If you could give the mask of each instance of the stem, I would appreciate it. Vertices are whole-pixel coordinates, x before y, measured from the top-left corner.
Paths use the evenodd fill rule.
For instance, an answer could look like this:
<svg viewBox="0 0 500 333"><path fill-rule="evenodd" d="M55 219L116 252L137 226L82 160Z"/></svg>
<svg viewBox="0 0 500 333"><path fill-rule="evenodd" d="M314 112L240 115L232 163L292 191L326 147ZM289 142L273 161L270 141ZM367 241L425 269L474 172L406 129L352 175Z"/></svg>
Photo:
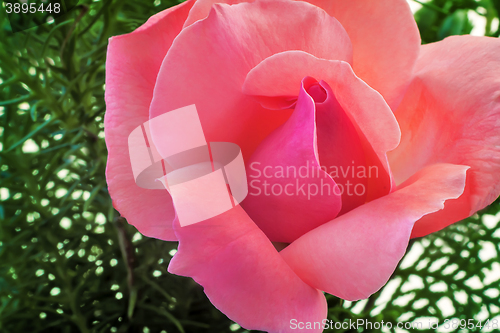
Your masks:
<svg viewBox="0 0 500 333"><path fill-rule="evenodd" d="M134 276L135 258L132 244L128 238L126 231L124 227L125 223L125 219L122 217L117 217L114 224L117 229L120 247L123 259L126 264L127 272L127 281L129 292L129 299L128 316L130 320L133 316L133 312L137 298L137 290L134 284L135 279Z"/></svg>

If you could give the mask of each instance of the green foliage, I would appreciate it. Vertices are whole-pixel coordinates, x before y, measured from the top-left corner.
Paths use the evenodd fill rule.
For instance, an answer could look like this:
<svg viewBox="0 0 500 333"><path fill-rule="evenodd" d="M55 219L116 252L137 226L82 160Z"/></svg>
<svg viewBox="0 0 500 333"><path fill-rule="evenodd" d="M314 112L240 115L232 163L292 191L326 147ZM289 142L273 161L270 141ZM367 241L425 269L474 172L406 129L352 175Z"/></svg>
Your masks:
<svg viewBox="0 0 500 333"><path fill-rule="evenodd" d="M415 13L415 17L420 31L423 43L429 43L438 41L452 35L470 34L474 26L471 18L474 15L485 18L485 35L488 36L500 37L500 27L498 24L498 14L500 11L500 0L432 0L428 1L412 0L413 2L421 4L422 8Z"/></svg>
<svg viewBox="0 0 500 333"><path fill-rule="evenodd" d="M166 270L169 260L175 252L176 244L143 237L113 209L104 178L107 153L103 135L105 58L108 37L133 31L153 14L175 4L175 0L166 1L116 0L93 1L85 0L70 12L51 23L13 34L4 11L0 9L0 332L244 332L212 306L199 286L190 279L171 275ZM431 317L442 322L447 318L480 319L498 316L500 308L498 300L498 280L492 281L488 271L498 271L500 226L494 227L491 221L500 208L497 202L482 213L490 215L475 216L435 234L416 241L387 286L368 300L352 303L328 295L329 318L336 321L362 319L392 321ZM416 15L424 42L436 41L449 35L470 32L472 25L468 15L472 10L487 18L486 34L500 36L500 28L492 29L500 7L500 0L434 0L426 3ZM476 277L484 286L477 289L470 286L470 279ZM486 260L481 248L496 248ZM451 313L450 306L438 306L448 299L456 313Z"/></svg>

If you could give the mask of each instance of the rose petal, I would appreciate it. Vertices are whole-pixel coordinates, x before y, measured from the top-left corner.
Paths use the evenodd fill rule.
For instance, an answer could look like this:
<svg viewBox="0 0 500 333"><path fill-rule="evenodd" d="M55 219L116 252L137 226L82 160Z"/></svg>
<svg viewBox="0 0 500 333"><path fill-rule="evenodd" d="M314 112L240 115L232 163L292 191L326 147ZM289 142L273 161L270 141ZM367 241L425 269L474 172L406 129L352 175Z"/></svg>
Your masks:
<svg viewBox="0 0 500 333"><path fill-rule="evenodd" d="M321 81L321 87L326 91L327 97L323 103L316 103L317 130L318 152L321 166L323 166L341 189L342 197L342 208L339 214L343 214L366 202L367 196L367 187L369 168L366 163L365 153L363 149L363 144L356 127L338 101L332 90L325 81ZM390 181L388 181L386 190L390 189ZM361 174L359 178L356 173ZM364 175L359 172L364 171Z"/></svg>
<svg viewBox="0 0 500 333"><path fill-rule="evenodd" d="M149 190L138 187L135 183L130 160L128 145L128 136L136 128L149 119L149 107L152 97L157 74L163 59L176 35L180 32L183 24L194 1L190 0L182 4L171 8L152 17L140 28L129 34L110 38L106 66L106 92L105 96L107 108L105 116L105 134L108 153L106 176L109 192L113 200L114 207L132 224L144 235L165 240L176 240L171 225L174 215L170 197L165 190Z"/></svg>
<svg viewBox="0 0 500 333"><path fill-rule="evenodd" d="M371 88L354 74L350 66L345 62L320 59L301 51L288 51L276 54L264 60L249 72L243 86L244 92L255 97L266 107L281 106L289 104L298 93L297 82L307 75L328 83L341 107L352 121L358 132L365 152L365 165L370 169L378 171L376 177L368 177L367 182L367 200L373 200L390 192L392 184L391 174L386 153L398 146L400 135L399 127L392 112L380 94ZM324 133L332 132L325 122L317 122L321 127L319 133L323 132L321 128L325 128ZM333 165L335 161L324 152L326 165ZM355 142L345 142L344 147L351 149ZM325 138L324 143L325 151L332 142ZM263 88L269 86L275 87L271 90Z"/></svg>
<svg viewBox="0 0 500 333"><path fill-rule="evenodd" d="M418 56L421 41L418 29L407 1L403 0L379 0L375 1L357 0L306 0L306 1L323 9L330 15L336 18L346 30L352 42L354 54L354 63L353 67L356 74L376 90L382 94L393 110L397 108L412 77L412 71ZM236 4L246 1L238 0L198 0L192 9L186 22L186 27L198 20L206 18L213 4L218 3ZM326 59L334 59L327 56Z"/></svg>
<svg viewBox="0 0 500 333"><path fill-rule="evenodd" d="M183 27L187 27L199 20L205 19L209 15L210 9L211 11L213 5L218 3L221 4L225 4L232 5L241 3L246 2L251 2L253 1L231 0L197 0L193 7L191 9L188 17Z"/></svg>
<svg viewBox="0 0 500 333"><path fill-rule="evenodd" d="M500 181L498 175L500 171L500 81L497 74L500 70L500 40L496 38L464 36L447 38L443 41L423 46L416 70L416 78L401 105L395 113L402 130L402 141L400 146L388 155L397 182L401 182L417 171L429 164L440 162L472 166L468 176L466 190L460 199L448 203L445 210L425 217L415 225L412 237L423 236L469 216L494 201L500 193Z"/></svg>
<svg viewBox="0 0 500 333"><path fill-rule="evenodd" d="M424 215L443 209L445 200L456 198L462 194L465 185L466 171L469 167L449 164L435 164L422 170L411 178L398 190L388 195L361 206L340 217L309 232L279 253L302 280L314 287L347 300L357 300L366 298L378 290L386 283L404 254L408 243L413 224Z"/></svg>
<svg viewBox="0 0 500 333"><path fill-rule="evenodd" d="M388 104L394 111L399 104L412 77L412 70L417 59L421 42L418 29L407 1L403 0L379 0L375 1L357 0L305 0L322 8L329 14L338 19L347 32L352 42L353 48L353 69L357 76L383 95Z"/></svg>
<svg viewBox="0 0 500 333"><path fill-rule="evenodd" d="M204 290L211 302L231 319L247 329L275 332L294 332L289 321L296 319L300 322L321 322L327 316L327 306L325 298L322 293L304 283L288 266L264 234L252 221L239 205L231 210L211 219L190 226L182 227L175 220L174 228L179 241L179 247L169 266L169 272L190 277L203 286ZM317 327L310 332L323 332L322 328Z"/></svg>
<svg viewBox="0 0 500 333"><path fill-rule="evenodd" d="M308 77L303 80L298 101L293 114L286 123L271 134L261 143L249 162L250 168L248 172L249 188L249 194L242 204L244 209L260 228L272 241L290 243L305 233L336 217L341 208L342 202L339 190L334 180L319 165L316 130L316 103L306 91L318 83L313 79Z"/></svg>
<svg viewBox="0 0 500 333"><path fill-rule="evenodd" d="M262 107L250 97L242 94L241 87L248 72L261 61L273 54L287 50L303 50L319 57L330 57L347 61L351 60L351 48L349 38L339 23L320 9L307 3L277 0L263 1L233 5L215 5L207 18L188 27L181 32L165 58L160 70L150 111L151 118L181 107L192 104L196 105L206 137L208 142L233 142L241 147L244 158L248 158L262 140L289 117L290 111L270 112Z"/></svg>

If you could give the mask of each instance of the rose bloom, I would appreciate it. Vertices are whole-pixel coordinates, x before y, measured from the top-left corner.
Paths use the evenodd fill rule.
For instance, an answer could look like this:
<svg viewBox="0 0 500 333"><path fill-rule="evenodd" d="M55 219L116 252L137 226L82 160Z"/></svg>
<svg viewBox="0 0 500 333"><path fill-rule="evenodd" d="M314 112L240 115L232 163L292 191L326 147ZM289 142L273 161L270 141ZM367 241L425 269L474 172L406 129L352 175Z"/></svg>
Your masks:
<svg viewBox="0 0 500 333"><path fill-rule="evenodd" d="M425 236L473 214L493 202L500 192L500 39L457 35L423 47L409 5L403 0L311 0L307 2L287 0L224 1L190 0L157 14L132 33L111 38L107 58L105 135L109 154L106 176L115 208L144 235L168 241L179 241L178 251L168 266L170 273L191 277L202 286L214 306L245 328L273 332L291 332L293 322L320 322L328 316L324 291L350 301L366 298L386 284L405 252L410 238ZM208 220L181 228L168 191L144 189L135 184L128 148L128 134L153 117L195 103L208 142L233 142L241 148L248 172L249 194L241 205ZM285 172L305 166L316 176L302 176ZM322 332L318 326L310 332Z"/></svg>

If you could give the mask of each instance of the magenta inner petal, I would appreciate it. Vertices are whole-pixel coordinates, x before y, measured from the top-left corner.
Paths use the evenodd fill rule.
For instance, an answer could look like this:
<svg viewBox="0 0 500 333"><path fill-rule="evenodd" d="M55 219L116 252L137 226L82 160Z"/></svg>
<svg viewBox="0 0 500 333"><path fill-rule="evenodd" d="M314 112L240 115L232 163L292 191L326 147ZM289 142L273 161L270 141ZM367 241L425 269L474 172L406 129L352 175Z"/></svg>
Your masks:
<svg viewBox="0 0 500 333"><path fill-rule="evenodd" d="M313 99L315 103L322 103L326 100L328 96L326 90L318 83L314 83L316 84L312 84L308 89L307 87L307 92Z"/></svg>
<svg viewBox="0 0 500 333"><path fill-rule="evenodd" d="M313 78L306 77L303 81L295 109L288 121L268 136L257 149L247 164L247 173L249 185L249 193L246 199L242 202L242 206L259 227L269 237L271 241L288 243L292 242L303 234L336 217L341 209L341 198L339 189L336 183L320 166L318 157L316 119L316 106L313 99L306 91L314 85L319 86ZM315 92L321 92L318 88Z"/></svg>
<svg viewBox="0 0 500 333"><path fill-rule="evenodd" d="M329 85L322 80L321 83L316 85L312 85L309 90L317 94L324 93L325 99L321 102L316 104L316 112L317 134L319 158L321 166L325 168L338 185L341 191L342 199L342 209L340 214L347 212L366 202L367 192L367 178L376 176L377 167L366 165L365 155L358 132L343 108L339 103Z"/></svg>

